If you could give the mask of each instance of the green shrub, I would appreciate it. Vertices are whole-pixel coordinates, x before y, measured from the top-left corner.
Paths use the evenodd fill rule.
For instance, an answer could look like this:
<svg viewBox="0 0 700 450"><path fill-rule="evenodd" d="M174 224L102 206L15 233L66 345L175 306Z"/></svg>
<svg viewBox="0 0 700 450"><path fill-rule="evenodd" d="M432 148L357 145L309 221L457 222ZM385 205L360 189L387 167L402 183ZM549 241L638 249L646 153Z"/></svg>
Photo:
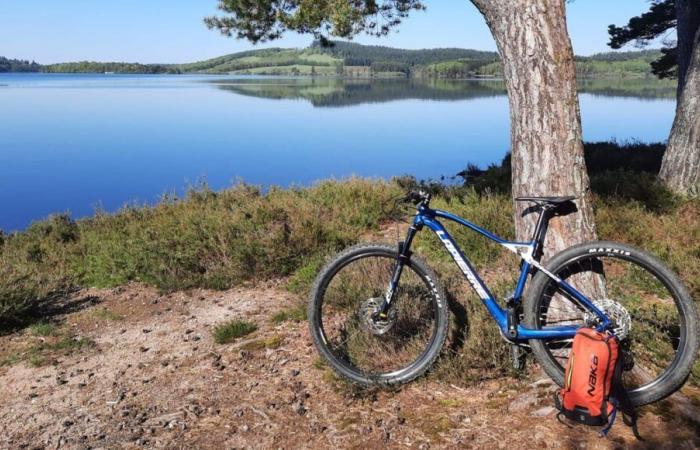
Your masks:
<svg viewBox="0 0 700 450"><path fill-rule="evenodd" d="M240 184L220 192L214 192L205 186L194 187L183 199L164 197L158 205L151 207L129 206L114 214L98 213L90 218L74 222L63 214L32 225L24 232L1 236L0 245L0 321L18 320L41 303L76 286L113 287L132 281L141 281L167 291L200 287L218 289L225 289L245 281L256 281L296 274L290 283L298 293L308 287L314 271L326 255L356 242L360 235L378 227L388 217L384 209L387 199L397 196L399 189L395 184L372 180L351 179L343 181L326 181L309 188L286 189L272 188L267 192L251 186Z"/></svg>
<svg viewBox="0 0 700 450"><path fill-rule="evenodd" d="M213 333L215 342L219 344L224 344L232 342L241 337L250 334L257 330L257 326L253 323L241 320L233 320L218 325L215 327Z"/></svg>
<svg viewBox="0 0 700 450"><path fill-rule="evenodd" d="M44 321L29 325L29 331L32 335L45 337L50 336L57 334L58 330L57 326L55 324Z"/></svg>
<svg viewBox="0 0 700 450"><path fill-rule="evenodd" d="M302 322L307 320L307 312L306 305L302 304L296 306L276 312L272 315L270 319L271 322L277 324L288 321L298 322Z"/></svg>
<svg viewBox="0 0 700 450"><path fill-rule="evenodd" d="M80 236L79 226L66 215L57 215L43 221L32 224L25 232L4 236L0 248L0 322L20 320L25 314L44 300L49 299L55 294L71 287L80 279L81 264L79 244Z"/></svg>

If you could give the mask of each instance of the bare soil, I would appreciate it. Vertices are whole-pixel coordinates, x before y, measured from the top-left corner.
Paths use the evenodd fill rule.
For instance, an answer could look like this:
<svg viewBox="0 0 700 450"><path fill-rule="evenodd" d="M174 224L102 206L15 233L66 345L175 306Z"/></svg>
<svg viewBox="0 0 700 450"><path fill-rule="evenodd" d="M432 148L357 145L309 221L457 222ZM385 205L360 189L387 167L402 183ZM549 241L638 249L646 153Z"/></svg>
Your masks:
<svg viewBox="0 0 700 450"><path fill-rule="evenodd" d="M555 387L535 369L522 377L504 378L462 388L431 376L394 391L357 392L338 381L317 357L304 322L271 323L271 315L300 301L275 282L265 286L233 289L225 292L195 291L164 295L138 284L112 290L86 290L65 301L55 318L63 334L95 342L70 351L46 351L37 368L25 357L31 346L53 338L34 336L26 329L0 337L0 386L0 448L69 448L73 449L104 448L285 448L483 448L487 449L552 448L697 448L700 444L700 427L677 412L671 399L642 411L639 428L646 441L638 441L620 420L605 440L597 436L597 429L581 426L569 427L554 418L551 395ZM259 330L228 345L215 344L211 331L217 323L237 318L255 322Z"/></svg>

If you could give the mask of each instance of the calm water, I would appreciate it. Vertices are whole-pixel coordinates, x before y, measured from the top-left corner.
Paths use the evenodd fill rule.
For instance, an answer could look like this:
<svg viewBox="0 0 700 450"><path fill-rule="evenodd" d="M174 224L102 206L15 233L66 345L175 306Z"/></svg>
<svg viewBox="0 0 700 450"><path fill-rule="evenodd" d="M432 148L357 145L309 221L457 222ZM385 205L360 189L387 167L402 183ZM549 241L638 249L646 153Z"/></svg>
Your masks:
<svg viewBox="0 0 700 450"><path fill-rule="evenodd" d="M183 76L152 76L0 74L0 230L16 230L53 212L71 212L75 218L90 214L97 206L112 212L127 202L154 202L163 192L180 191L204 178L213 188L224 188L240 178L252 184L271 185L307 184L322 178L356 175L386 177L408 173L423 178L456 174L470 162L483 165L501 160L509 146L508 102L498 82L460 81L456 82L360 81ZM674 113L673 88L657 84L599 82L582 87L581 104L585 140L607 139L653 141L666 140Z"/></svg>

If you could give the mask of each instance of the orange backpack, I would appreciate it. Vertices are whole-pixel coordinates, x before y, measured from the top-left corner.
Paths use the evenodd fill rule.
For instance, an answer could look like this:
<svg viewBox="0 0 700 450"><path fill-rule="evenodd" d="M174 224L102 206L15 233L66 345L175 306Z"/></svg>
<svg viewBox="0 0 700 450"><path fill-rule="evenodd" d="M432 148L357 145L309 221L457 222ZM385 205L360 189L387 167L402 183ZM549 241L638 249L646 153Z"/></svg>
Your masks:
<svg viewBox="0 0 700 450"><path fill-rule="evenodd" d="M636 417L621 382L622 366L622 356L618 338L614 335L597 331L591 328L582 327L578 330L574 338L565 374L564 386L554 398L561 414L571 420L588 425L606 425L600 434L605 436L614 422L619 407L631 416L631 423L636 436Z"/></svg>

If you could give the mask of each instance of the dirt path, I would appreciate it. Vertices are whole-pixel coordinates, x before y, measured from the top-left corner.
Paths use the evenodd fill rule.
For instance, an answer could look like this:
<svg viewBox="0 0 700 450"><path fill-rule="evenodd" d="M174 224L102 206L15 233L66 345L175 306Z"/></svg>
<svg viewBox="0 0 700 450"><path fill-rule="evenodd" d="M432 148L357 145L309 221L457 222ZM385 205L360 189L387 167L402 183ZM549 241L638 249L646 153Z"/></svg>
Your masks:
<svg viewBox="0 0 700 450"><path fill-rule="evenodd" d="M397 391L358 395L340 387L326 368L320 365L304 324L291 321L275 324L270 321L272 313L294 304L296 298L276 286L220 292L196 291L163 296L151 289L136 285L114 290L83 291L65 306L75 310L57 317L63 333L90 345L76 345L30 358L31 348L55 338L36 337L27 330L0 338L0 359L7 362L0 370L0 448L213 448L500 448L695 448L700 442L697 430L661 407L641 417L640 428L647 441L638 443L620 421L607 440L598 438L595 431L583 427L569 428L556 420L550 407L552 384L536 375L519 380L507 378L464 389L427 378ZM255 322L259 330L232 344L217 345L210 332L215 324L236 317Z"/></svg>

